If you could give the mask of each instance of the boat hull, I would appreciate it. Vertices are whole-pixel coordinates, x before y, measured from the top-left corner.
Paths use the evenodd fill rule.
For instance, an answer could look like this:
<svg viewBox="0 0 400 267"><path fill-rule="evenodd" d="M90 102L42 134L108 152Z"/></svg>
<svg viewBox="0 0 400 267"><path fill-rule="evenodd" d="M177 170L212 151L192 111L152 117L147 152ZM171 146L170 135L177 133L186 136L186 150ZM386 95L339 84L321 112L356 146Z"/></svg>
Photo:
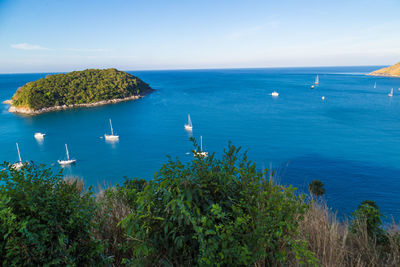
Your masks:
<svg viewBox="0 0 400 267"><path fill-rule="evenodd" d="M208 157L208 152L194 152L194 156L203 157Z"/></svg>
<svg viewBox="0 0 400 267"><path fill-rule="evenodd" d="M76 163L76 160L72 159L73 160L58 160L58 163L61 165L70 165Z"/></svg>
<svg viewBox="0 0 400 267"><path fill-rule="evenodd" d="M105 140L112 141L114 141L119 140L119 136L117 135L104 135Z"/></svg>
<svg viewBox="0 0 400 267"><path fill-rule="evenodd" d="M43 139L45 135L46 134L39 133L35 133L34 136L36 139Z"/></svg>

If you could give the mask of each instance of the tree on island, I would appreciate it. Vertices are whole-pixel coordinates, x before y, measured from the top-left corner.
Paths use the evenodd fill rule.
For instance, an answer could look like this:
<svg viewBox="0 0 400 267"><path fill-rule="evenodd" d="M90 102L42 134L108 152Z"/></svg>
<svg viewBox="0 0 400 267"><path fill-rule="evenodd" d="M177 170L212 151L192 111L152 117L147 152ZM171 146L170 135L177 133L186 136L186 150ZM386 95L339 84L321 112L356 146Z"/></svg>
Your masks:
<svg viewBox="0 0 400 267"><path fill-rule="evenodd" d="M311 194L317 197L321 196L325 194L324 184L319 180L315 179L308 185L308 188Z"/></svg>

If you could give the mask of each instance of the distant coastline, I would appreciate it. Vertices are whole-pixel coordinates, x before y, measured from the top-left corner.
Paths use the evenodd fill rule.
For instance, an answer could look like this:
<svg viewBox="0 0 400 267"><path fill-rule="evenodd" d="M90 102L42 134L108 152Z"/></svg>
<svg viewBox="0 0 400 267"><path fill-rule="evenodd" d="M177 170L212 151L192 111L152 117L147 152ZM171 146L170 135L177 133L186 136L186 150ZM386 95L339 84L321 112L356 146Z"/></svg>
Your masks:
<svg viewBox="0 0 400 267"><path fill-rule="evenodd" d="M377 70L367 74L368 75L373 76L392 77L400 78L400 63L397 63L397 64L387 67Z"/></svg>
<svg viewBox="0 0 400 267"><path fill-rule="evenodd" d="M99 102L81 104L63 105L44 108L36 110L26 107L16 107L12 105L12 100L6 100L1 103L5 104L10 105L8 111L12 113L22 114L27 115L37 115L49 112L58 111L75 108L88 107L93 107L111 104L128 101L135 100L142 98L148 94L149 94L154 90L147 90L149 91L143 92L139 95L130 96L130 97L114 99L98 101Z"/></svg>

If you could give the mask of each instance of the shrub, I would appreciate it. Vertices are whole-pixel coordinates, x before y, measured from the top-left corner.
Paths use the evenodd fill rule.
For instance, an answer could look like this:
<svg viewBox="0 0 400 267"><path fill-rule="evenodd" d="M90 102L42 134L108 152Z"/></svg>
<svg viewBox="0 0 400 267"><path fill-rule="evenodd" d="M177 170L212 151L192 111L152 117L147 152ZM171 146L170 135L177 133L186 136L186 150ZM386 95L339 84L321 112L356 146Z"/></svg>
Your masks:
<svg viewBox="0 0 400 267"><path fill-rule="evenodd" d="M98 207L95 216L95 220L99 226L94 231L95 238L102 241L105 246L105 254L112 256L113 262L116 266L121 265L123 259L132 257L132 249L124 232L118 224L123 219L127 217L134 210L137 196L137 193L142 191L147 181L140 179L133 179L131 180L125 180L123 186L117 185L102 191L97 194L96 200Z"/></svg>
<svg viewBox="0 0 400 267"><path fill-rule="evenodd" d="M314 180L309 184L308 188L311 194L317 197L325 194L324 184L319 180Z"/></svg>
<svg viewBox="0 0 400 267"><path fill-rule="evenodd" d="M230 145L220 161L213 156L205 157L197 157L186 165L178 160L169 160L156 175L155 181L149 181L142 192L138 192L134 211L120 223L130 239L133 256L125 261L125 264L139 266L164 265L190 266L195 265L205 266L210 265L223 266L236 265L270 265L285 264L288 260L289 255L295 255L301 263L316 264L315 258L307 249L305 243L297 240L299 223L306 209L301 197L295 196L293 187L285 188L263 178L263 173L256 170L256 165L247 160L246 153L241 154L239 149Z"/></svg>
<svg viewBox="0 0 400 267"><path fill-rule="evenodd" d="M363 201L353 213L353 219L351 229L353 233L357 233L361 227L358 226L365 224L368 236L373 238L377 238L377 241L380 242L384 241L385 237L385 233L381 227L382 225L382 215L377 205L374 201L368 200Z"/></svg>
<svg viewBox="0 0 400 267"><path fill-rule="evenodd" d="M72 183L63 181L60 174L55 175L48 169L31 164L30 166L25 165L22 169L18 170L6 163L0 167L4 168L0 173L0 257L4 266L67 266L98 266L103 262L102 255L103 245L93 239L91 233L94 227L92 220L95 209L94 200L90 192L79 192L76 181Z"/></svg>

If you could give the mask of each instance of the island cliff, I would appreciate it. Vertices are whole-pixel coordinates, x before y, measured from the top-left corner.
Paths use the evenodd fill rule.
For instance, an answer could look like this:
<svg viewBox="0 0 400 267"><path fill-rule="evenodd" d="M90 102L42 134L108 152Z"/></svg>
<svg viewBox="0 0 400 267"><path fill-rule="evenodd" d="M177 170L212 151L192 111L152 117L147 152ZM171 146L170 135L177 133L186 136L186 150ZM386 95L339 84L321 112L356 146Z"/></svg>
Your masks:
<svg viewBox="0 0 400 267"><path fill-rule="evenodd" d="M10 101L3 102L11 105L8 111L30 115L53 111L77 107L89 107L137 99L153 91L153 89L139 78L125 72L114 69L89 69L82 71L76 71L64 74L49 75L44 78L26 84L18 89Z"/></svg>
<svg viewBox="0 0 400 267"><path fill-rule="evenodd" d="M368 74L368 75L379 76L385 76L396 77L400 77L400 62L396 64L391 66L374 71Z"/></svg>

